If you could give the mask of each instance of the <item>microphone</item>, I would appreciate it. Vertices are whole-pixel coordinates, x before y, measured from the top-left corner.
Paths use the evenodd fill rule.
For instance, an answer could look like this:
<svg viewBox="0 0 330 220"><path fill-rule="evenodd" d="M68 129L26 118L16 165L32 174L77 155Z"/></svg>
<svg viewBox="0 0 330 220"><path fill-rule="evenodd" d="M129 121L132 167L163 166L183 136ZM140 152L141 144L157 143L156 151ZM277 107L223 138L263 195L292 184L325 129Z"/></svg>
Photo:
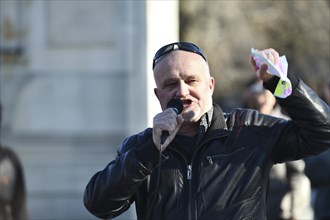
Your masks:
<svg viewBox="0 0 330 220"><path fill-rule="evenodd" d="M172 108L175 112L177 115L181 113L183 110L183 104L181 100L179 99L173 99L167 104L167 108ZM163 145L169 135L169 132L167 131L163 131L161 135L161 143L159 144Z"/></svg>

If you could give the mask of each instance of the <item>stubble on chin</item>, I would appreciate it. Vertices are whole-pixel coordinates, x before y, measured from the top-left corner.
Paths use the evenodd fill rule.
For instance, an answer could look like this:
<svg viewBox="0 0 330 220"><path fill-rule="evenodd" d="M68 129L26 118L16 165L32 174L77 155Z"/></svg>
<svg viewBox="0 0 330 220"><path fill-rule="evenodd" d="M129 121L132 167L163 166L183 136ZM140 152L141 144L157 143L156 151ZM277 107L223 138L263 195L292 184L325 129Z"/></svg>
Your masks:
<svg viewBox="0 0 330 220"><path fill-rule="evenodd" d="M195 116L195 112L191 111L186 112L182 113L182 118L183 116L184 121L188 122L192 122L192 121Z"/></svg>

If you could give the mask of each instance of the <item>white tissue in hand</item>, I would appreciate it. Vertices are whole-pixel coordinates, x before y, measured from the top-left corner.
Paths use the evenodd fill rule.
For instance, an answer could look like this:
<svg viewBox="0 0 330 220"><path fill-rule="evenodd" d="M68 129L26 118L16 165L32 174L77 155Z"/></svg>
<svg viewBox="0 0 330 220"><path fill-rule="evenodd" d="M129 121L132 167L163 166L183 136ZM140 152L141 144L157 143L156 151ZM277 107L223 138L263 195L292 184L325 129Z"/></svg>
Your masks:
<svg viewBox="0 0 330 220"><path fill-rule="evenodd" d="M267 64L268 67L267 72L272 75L278 76L280 79L274 93L275 96L281 98L285 98L291 94L292 90L292 86L290 81L287 77L288 65L285 55L280 57L280 60L276 65L266 58L261 55L258 51L253 48L252 47L251 52L252 56L256 63L257 67L259 67L259 69L262 64Z"/></svg>

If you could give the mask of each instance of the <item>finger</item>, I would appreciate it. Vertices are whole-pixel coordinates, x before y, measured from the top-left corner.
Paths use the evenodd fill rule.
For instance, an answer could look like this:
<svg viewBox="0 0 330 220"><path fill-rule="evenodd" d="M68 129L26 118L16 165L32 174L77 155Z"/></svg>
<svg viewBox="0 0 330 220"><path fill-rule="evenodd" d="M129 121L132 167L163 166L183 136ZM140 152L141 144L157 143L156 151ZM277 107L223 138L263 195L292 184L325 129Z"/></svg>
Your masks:
<svg viewBox="0 0 330 220"><path fill-rule="evenodd" d="M178 125L183 123L184 121L184 117L183 119L182 115L178 114L180 115L177 115L177 121Z"/></svg>
<svg viewBox="0 0 330 220"><path fill-rule="evenodd" d="M164 143L162 147L164 149L171 143L179 130L182 124L183 123L177 124L177 127L170 133L169 134L169 135Z"/></svg>
<svg viewBox="0 0 330 220"><path fill-rule="evenodd" d="M273 49L271 49L270 52L270 54L272 58L274 64L276 64L280 61L279 57L279 53Z"/></svg>
<svg viewBox="0 0 330 220"><path fill-rule="evenodd" d="M269 60L274 64L276 65L279 61L279 56L278 52L271 48L269 49L267 49L260 52L261 55Z"/></svg>
<svg viewBox="0 0 330 220"><path fill-rule="evenodd" d="M266 64L262 64L260 68L260 70L259 70L257 75L259 79L265 82L266 81L270 80L273 76L274 75L272 75L267 72L268 66Z"/></svg>
<svg viewBox="0 0 330 220"><path fill-rule="evenodd" d="M259 71L259 75L263 75L267 73L268 65L266 64L262 64L260 67Z"/></svg>
<svg viewBox="0 0 330 220"><path fill-rule="evenodd" d="M254 56L250 56L250 64L251 64L253 69L255 70L253 71L258 71L259 69L257 65L256 66L256 62L253 57Z"/></svg>
<svg viewBox="0 0 330 220"><path fill-rule="evenodd" d="M183 115L177 115L177 118L176 116L177 123L175 123L175 127L173 129L169 130L169 135L163 144L163 145L160 146L160 148L162 151L166 149L171 142L172 142L180 128L184 121L183 117L181 116Z"/></svg>

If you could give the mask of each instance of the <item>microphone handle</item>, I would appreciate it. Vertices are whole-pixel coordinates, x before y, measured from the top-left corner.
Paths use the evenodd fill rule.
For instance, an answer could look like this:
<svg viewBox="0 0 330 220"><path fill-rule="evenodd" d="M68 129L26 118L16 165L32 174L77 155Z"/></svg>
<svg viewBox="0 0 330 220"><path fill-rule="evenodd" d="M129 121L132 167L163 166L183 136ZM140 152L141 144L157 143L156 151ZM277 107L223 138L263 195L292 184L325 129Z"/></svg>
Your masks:
<svg viewBox="0 0 330 220"><path fill-rule="evenodd" d="M167 131L163 131L161 135L161 140L160 144L163 145L169 135L169 132Z"/></svg>
<svg viewBox="0 0 330 220"><path fill-rule="evenodd" d="M173 109L173 110L177 115L181 113L183 109L182 101L177 99L174 99L170 101L168 105L170 106L167 106ZM163 131L161 135L161 140L160 144L163 145L169 135L169 132L167 131Z"/></svg>

